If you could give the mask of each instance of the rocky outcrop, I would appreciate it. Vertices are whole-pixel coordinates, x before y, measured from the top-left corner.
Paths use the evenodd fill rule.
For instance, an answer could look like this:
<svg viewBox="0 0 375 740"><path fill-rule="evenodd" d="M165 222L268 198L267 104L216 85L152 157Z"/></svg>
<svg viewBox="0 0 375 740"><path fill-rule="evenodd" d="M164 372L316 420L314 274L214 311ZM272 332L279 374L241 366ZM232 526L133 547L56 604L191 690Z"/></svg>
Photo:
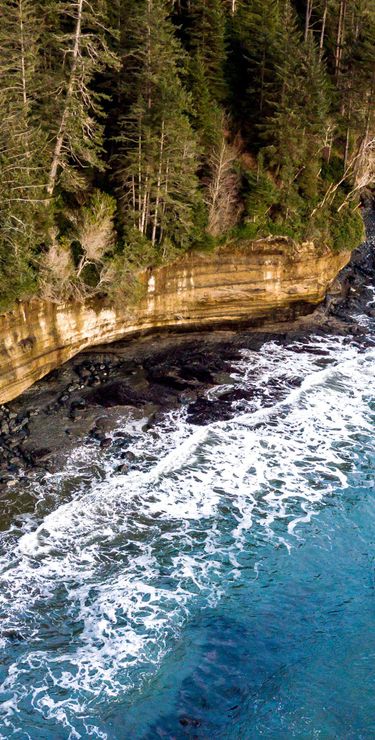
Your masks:
<svg viewBox="0 0 375 740"><path fill-rule="evenodd" d="M307 312L323 300L327 290L338 273L349 262L350 252L335 254L327 249L319 252L309 243L298 247L288 239L274 238L240 245L228 245L211 254L191 253L169 265L141 273L139 277L144 287L144 296L131 308L112 307L104 300L89 304L73 303L52 304L38 300L18 304L11 312L0 316L0 403L4 403L14 398L40 378L85 348L133 336L139 333L169 328L194 329L243 322L259 327L271 320L287 320Z"/></svg>

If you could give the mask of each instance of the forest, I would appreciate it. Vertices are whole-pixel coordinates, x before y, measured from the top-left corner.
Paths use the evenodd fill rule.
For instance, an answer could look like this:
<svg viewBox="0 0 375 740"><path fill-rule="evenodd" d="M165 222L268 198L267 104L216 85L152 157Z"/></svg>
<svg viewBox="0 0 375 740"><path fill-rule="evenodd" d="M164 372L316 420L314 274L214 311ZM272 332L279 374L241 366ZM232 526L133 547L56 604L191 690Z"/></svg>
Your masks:
<svg viewBox="0 0 375 740"><path fill-rule="evenodd" d="M373 188L375 164L375 6L372 0L0 0L0 310L6 310L15 300L37 295L52 301L69 299L86 300L98 294L122 301L137 292L136 270L170 260L189 249L209 250L227 242L279 235L338 250L357 246L363 234L359 197Z"/></svg>

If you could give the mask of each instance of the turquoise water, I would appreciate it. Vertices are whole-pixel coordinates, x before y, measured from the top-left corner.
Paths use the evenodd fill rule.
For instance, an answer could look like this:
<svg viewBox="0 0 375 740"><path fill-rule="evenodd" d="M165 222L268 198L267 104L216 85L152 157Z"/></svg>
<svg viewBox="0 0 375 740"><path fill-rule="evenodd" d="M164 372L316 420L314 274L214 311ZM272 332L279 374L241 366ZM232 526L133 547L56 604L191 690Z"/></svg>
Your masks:
<svg viewBox="0 0 375 740"><path fill-rule="evenodd" d="M90 443L75 451L62 471L19 493L28 503L0 538L1 592L0 737L41 739L96 738L119 740L124 738L375 738L374 420L375 416L374 372L375 348L337 337L314 337L309 344L283 347L271 341L257 353L244 348L233 370L232 382L239 388L256 388L253 400L233 402L233 419L197 427L188 423L185 408L172 412L157 426L145 432L142 422L124 418L118 431L131 432L129 448L137 462L127 474L117 472L120 451L114 433L112 449L100 451ZM225 384L208 393L216 398L229 389Z"/></svg>

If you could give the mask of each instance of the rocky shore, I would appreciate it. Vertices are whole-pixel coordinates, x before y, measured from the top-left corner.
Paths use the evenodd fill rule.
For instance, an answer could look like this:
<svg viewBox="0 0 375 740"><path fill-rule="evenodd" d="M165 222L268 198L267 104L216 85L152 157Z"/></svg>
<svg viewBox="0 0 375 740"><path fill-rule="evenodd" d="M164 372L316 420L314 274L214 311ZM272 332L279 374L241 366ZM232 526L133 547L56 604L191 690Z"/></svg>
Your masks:
<svg viewBox="0 0 375 740"><path fill-rule="evenodd" d="M367 335L365 322L358 317L375 317L375 300L370 286L374 284L375 266L375 227L371 222L367 242L354 252L350 263L339 276L326 299L311 315L290 323L274 324L261 332L248 329L161 335L109 345L82 353L40 381L14 401L0 407L0 491L16 492L19 485L37 478L42 482L45 475L58 470L64 459L77 445L89 442L97 447L99 456L115 445L118 450L119 465L124 471L136 463L127 449L129 441L123 433L115 431L120 421L125 416L144 419L145 428L150 429L165 412L180 405L185 405L188 421L198 425L215 420L230 418L233 400L238 410L241 400L260 399L255 377L253 387L244 391L235 387L231 372L242 347L257 350L270 339L285 345L293 345L295 351L303 351L310 342L312 334L341 334L347 342L356 342L365 347L372 341ZM281 398L286 389L271 380L261 400L264 406L271 405ZM207 389L223 384L234 388L213 399L207 398ZM293 378L289 384L298 386L299 378Z"/></svg>

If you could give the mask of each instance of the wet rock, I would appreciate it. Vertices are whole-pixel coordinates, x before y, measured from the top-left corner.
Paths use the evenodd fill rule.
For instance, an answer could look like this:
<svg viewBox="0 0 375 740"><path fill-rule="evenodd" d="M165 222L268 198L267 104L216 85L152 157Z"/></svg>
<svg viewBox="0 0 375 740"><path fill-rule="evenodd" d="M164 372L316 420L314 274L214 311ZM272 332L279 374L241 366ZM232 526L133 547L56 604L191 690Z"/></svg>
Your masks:
<svg viewBox="0 0 375 740"><path fill-rule="evenodd" d="M123 464L121 464L116 467L115 472L118 474L123 474L129 471L129 466L125 463Z"/></svg>
<svg viewBox="0 0 375 740"><path fill-rule="evenodd" d="M101 416L96 419L95 420L95 425L96 429L102 432L108 432L112 431L113 427L113 420L109 417L105 416Z"/></svg>
<svg viewBox="0 0 375 740"><path fill-rule="evenodd" d="M7 629L9 630L5 630L1 631L1 636L2 638L10 640L12 642L20 642L25 640L23 639L25 639L21 633L17 631L12 629Z"/></svg>
<svg viewBox="0 0 375 740"><path fill-rule="evenodd" d="M197 425L203 425L217 421L227 420L230 419L233 414L231 404L227 401L220 400L212 401L203 397L189 405L187 412L187 418L190 423Z"/></svg>
<svg viewBox="0 0 375 740"><path fill-rule="evenodd" d="M139 407L144 404L146 399L145 399L126 382L120 380L105 384L89 393L88 399L90 402L105 407L130 405L129 406Z"/></svg>
<svg viewBox="0 0 375 740"><path fill-rule="evenodd" d="M213 374L207 368L200 364L196 364L194 365L188 365L181 368L181 374L183 378L188 380L193 379L205 384L214 384Z"/></svg>
<svg viewBox="0 0 375 740"><path fill-rule="evenodd" d="M73 421L77 421L82 419L82 414L78 411L80 410L76 409L72 408L69 414L69 418Z"/></svg>
<svg viewBox="0 0 375 740"><path fill-rule="evenodd" d="M179 369L175 367L171 368L159 367L148 370L148 378L152 383L163 386L169 389L180 391L188 388L190 384L188 381L181 378Z"/></svg>
<svg viewBox="0 0 375 740"><path fill-rule="evenodd" d="M36 467L40 466L44 467L47 462L51 456L52 452L50 448L36 448L22 451L22 456L25 461L29 466Z"/></svg>

